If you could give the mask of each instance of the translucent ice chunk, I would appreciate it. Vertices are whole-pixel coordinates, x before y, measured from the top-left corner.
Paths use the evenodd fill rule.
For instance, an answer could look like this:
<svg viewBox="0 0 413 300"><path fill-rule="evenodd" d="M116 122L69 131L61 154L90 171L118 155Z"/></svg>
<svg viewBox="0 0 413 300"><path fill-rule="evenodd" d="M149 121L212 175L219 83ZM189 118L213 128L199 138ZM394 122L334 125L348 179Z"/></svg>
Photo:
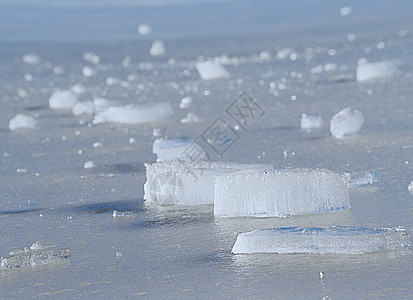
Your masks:
<svg viewBox="0 0 413 300"><path fill-rule="evenodd" d="M356 134L360 131L364 123L364 117L361 111L355 110L356 109L345 108L333 116L330 122L330 131L332 135L336 138L341 138L345 135L349 135Z"/></svg>
<svg viewBox="0 0 413 300"><path fill-rule="evenodd" d="M285 170L248 170L220 176L215 179L214 204L214 216L239 217L243 216L260 217L277 217L289 215L306 214L322 212L332 212L350 208L348 189L348 177L328 170L312 169L289 169Z"/></svg>
<svg viewBox="0 0 413 300"><path fill-rule="evenodd" d="M226 69L219 63L218 62L210 61L207 61L203 62L199 62L196 64L196 68L198 72L203 80L208 80L224 78L229 78L230 76Z"/></svg>
<svg viewBox="0 0 413 300"><path fill-rule="evenodd" d="M165 54L165 49L164 44L162 40L155 40L152 45L150 50L150 54L153 56L161 56Z"/></svg>
<svg viewBox="0 0 413 300"><path fill-rule="evenodd" d="M76 95L72 92L68 90L59 90L54 92L51 96L49 100L49 107L53 109L71 109L75 104L78 101Z"/></svg>
<svg viewBox="0 0 413 300"><path fill-rule="evenodd" d="M159 138L154 141L153 148L153 153L157 155L157 162L164 161L177 160L184 161L205 160L207 159L206 154L199 145L192 140L187 138L183 139L167 139ZM191 154L197 155L192 157ZM197 150L197 153L193 152Z"/></svg>
<svg viewBox="0 0 413 300"><path fill-rule="evenodd" d="M11 130L24 129L33 129L37 127L39 122L35 119L33 117L21 114L19 114L15 116L9 121L9 129Z"/></svg>
<svg viewBox="0 0 413 300"><path fill-rule="evenodd" d="M378 176L376 172L359 172L361 173L356 173L352 174L349 181L349 185L352 186L356 186L367 185L372 184L378 182Z"/></svg>
<svg viewBox="0 0 413 300"><path fill-rule="evenodd" d="M153 203L161 205L201 205L214 203L214 182L216 177L220 175L231 173L246 169L261 169L272 168L268 165L248 165L224 162L191 162L169 161L167 162L160 162L152 164L145 164L146 168L146 176L147 180L144 185L144 199L149 203Z"/></svg>
<svg viewBox="0 0 413 300"><path fill-rule="evenodd" d="M164 102L151 105L130 105L114 107L110 107L104 110L96 115L93 121L94 124L105 123L139 124L153 122L163 120L168 118L173 115L173 110L169 102Z"/></svg>
<svg viewBox="0 0 413 300"><path fill-rule="evenodd" d="M40 265L55 263L61 261L70 257L71 253L69 248L64 248L44 247L40 242L36 242L29 247L10 252L8 257L1 257L0 269L10 269L28 267L30 266L33 267Z"/></svg>
<svg viewBox="0 0 413 300"><path fill-rule="evenodd" d="M34 53L29 53L22 56L22 60L23 62L31 65L35 65L40 63L41 61L41 59L39 55Z"/></svg>
<svg viewBox="0 0 413 300"><path fill-rule="evenodd" d="M237 239L231 253L238 254L265 253L277 253L281 254L290 253L317 253L322 254L326 253L345 254L360 254L385 250L401 250L410 248L410 240L407 231L402 228L371 229L356 227L338 227L316 228L284 227L286 228L267 229L256 230L238 235Z"/></svg>
<svg viewBox="0 0 413 300"><path fill-rule="evenodd" d="M190 107L192 102L192 98L190 97L184 97L181 101L179 105L180 108L188 108Z"/></svg>
<svg viewBox="0 0 413 300"><path fill-rule="evenodd" d="M303 129L310 129L317 128L322 126L323 120L321 116L313 114L309 114L303 113L301 117L300 124L300 128Z"/></svg>
<svg viewBox="0 0 413 300"><path fill-rule="evenodd" d="M152 27L148 24L140 24L138 27L138 33L141 35L148 35L152 33Z"/></svg>
<svg viewBox="0 0 413 300"><path fill-rule="evenodd" d="M391 60L386 60L370 63L369 63L364 60L360 60L357 66L356 75L357 81L364 81L373 79L377 78L394 76L394 75L398 69L398 62Z"/></svg>

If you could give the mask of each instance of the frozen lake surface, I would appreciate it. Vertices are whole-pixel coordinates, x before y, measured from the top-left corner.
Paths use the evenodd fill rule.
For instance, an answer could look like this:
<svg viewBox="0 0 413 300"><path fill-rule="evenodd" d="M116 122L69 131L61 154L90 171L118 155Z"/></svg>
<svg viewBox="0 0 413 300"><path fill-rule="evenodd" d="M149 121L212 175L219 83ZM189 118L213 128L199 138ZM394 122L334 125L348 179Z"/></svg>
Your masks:
<svg viewBox="0 0 413 300"><path fill-rule="evenodd" d="M318 299L413 298L413 251L382 251L360 255L324 254L272 254L232 255L231 250L239 233L264 228L346 226L374 228L404 227L413 235L413 194L407 188L413 177L413 5L404 1L318 1L312 6L303 1L293 1L288 5L267 1L254 5L248 1L227 1L218 5L209 0L192 6L184 1L170 7L149 5L144 1L122 2L116 7L106 2L97 7L95 1L79 8L67 0L50 7L50 1L42 1L35 7L28 1L2 1L0 7L0 81L0 218L1 230L0 257L39 241L44 245L70 250L70 257L45 265L0 271L0 298L56 297L67 298L205 298ZM214 160L251 164L271 164L276 168L319 168L348 173L375 172L375 184L350 187L351 210L334 213L276 218L214 218L212 206L163 208L147 206L143 200L143 185L146 179L144 163L153 163L157 158L152 152L154 130L162 136L193 139ZM72 91L81 103L103 97L113 106L170 104L174 114L151 123L137 124L93 123L94 115L73 116L71 109L57 110L49 108L49 97L58 89ZM359 133L338 139L330 135L329 121L334 114L347 107L361 111L365 122ZM264 112L245 124L237 124L227 111L243 91L254 98ZM362 57L371 62L396 61L397 68L392 76L364 81L356 81L357 65ZM205 133L219 117L236 132L228 149L213 149L204 141ZM213 59L225 68L230 77L203 81L196 68L197 62ZM18 114L34 117L38 124L33 129L9 130L9 121ZM302 113L320 115L324 121L318 128L299 129ZM152 56L149 51L154 39L163 40L165 55ZM151 24L153 34L138 36L138 24ZM199 116L200 122L180 123L190 111ZM191 97L190 106L179 107L183 97Z"/></svg>

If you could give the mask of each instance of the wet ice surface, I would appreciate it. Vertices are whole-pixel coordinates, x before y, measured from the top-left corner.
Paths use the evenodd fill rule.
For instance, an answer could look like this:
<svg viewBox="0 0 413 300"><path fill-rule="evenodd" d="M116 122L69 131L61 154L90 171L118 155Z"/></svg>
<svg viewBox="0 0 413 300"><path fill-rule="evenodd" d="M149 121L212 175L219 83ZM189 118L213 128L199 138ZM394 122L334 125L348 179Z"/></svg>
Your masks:
<svg viewBox="0 0 413 300"><path fill-rule="evenodd" d="M38 240L45 244L70 248L71 256L68 262L1 272L0 298L56 296L66 298L100 298L104 296L130 297L144 295L153 298L253 298L307 298L412 298L412 251L383 251L362 255L265 255L235 256L229 253L239 233L262 228L292 227L358 226L377 228L404 226L411 234L413 227L413 195L407 188L412 180L413 114L411 102L413 37L408 29L412 28L410 11L357 19L357 3L353 3L352 20L337 24L324 23L305 29L299 26L248 36L236 34L218 37L163 39L167 50L164 56L152 57L149 52L153 39L121 42L71 43L2 43L0 50L0 102L0 145L1 165L0 216L2 228L0 251L2 255ZM195 140L216 160L219 156L199 137L218 116L233 126L237 125L224 111L243 91L247 91L265 110L265 115L237 131L239 138L219 159L243 163L269 163L278 168L325 168L339 172L355 173L375 169L381 180L373 185L350 189L351 208L349 212L263 219L214 219L212 207L163 209L147 207L143 203L144 162L154 162L156 158L152 153L153 128L171 138L189 138ZM93 124L93 115L73 116L71 110L53 110L48 107L50 97L56 89L67 90L74 87L79 101L93 101L97 96L122 105L149 105L168 101L175 112L169 119L142 125ZM363 112L365 121L361 132L338 140L330 136L328 120L344 107L355 107ZM356 82L357 61L364 56L372 62L394 59L401 60L402 64L394 76L362 82ZM229 79L202 80L195 66L201 56L218 61L231 75ZM19 113L35 117L41 127L30 131L9 131L7 122ZM299 130L301 113L317 114L325 120L321 127L310 132ZM183 97L192 97L191 109L204 121L188 125L180 123L189 111L178 108ZM34 65L21 61L24 54L37 54L42 60ZM127 213L128 217L113 217L113 211ZM95 168L84 169L84 163L94 161ZM341 4L331 11L338 16ZM139 20L131 27L135 34ZM325 276L321 282L318 274L322 271Z"/></svg>

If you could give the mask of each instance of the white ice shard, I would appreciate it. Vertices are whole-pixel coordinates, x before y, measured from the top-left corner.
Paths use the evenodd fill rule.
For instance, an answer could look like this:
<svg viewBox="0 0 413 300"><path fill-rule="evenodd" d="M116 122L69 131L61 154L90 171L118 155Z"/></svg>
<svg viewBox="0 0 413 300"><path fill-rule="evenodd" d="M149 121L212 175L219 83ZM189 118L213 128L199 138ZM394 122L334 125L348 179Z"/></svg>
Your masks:
<svg viewBox="0 0 413 300"><path fill-rule="evenodd" d="M361 111L355 109L345 108L333 116L330 122L330 131L332 135L336 138L341 138L345 135L351 135L359 133L364 123L364 117Z"/></svg>
<svg viewBox="0 0 413 300"><path fill-rule="evenodd" d="M200 62L196 63L196 68L198 72L203 80L208 80L224 78L229 78L230 76L226 69L219 63L218 62L210 61L206 61L204 62Z"/></svg>
<svg viewBox="0 0 413 300"><path fill-rule="evenodd" d="M310 114L302 113L300 123L300 128L303 129L311 129L321 127L323 123L323 120L321 116L314 114Z"/></svg>
<svg viewBox="0 0 413 300"><path fill-rule="evenodd" d="M413 192L413 182L412 180L408 186L408 191Z"/></svg>
<svg viewBox="0 0 413 300"><path fill-rule="evenodd" d="M169 139L159 138L154 141L152 152L157 155L157 162L164 161L178 160L182 161L205 160L207 159L206 153L202 149L201 147L192 140L188 138L178 139ZM191 156L191 154L197 156Z"/></svg>
<svg viewBox="0 0 413 300"><path fill-rule="evenodd" d="M31 65L35 65L40 63L41 61L41 59L39 55L34 53L29 53L22 56L22 60L23 62Z"/></svg>
<svg viewBox="0 0 413 300"><path fill-rule="evenodd" d="M110 107L102 111L96 115L93 121L94 124L107 123L135 124L149 123L167 119L173 115L173 110L169 102L162 102L157 104L149 105L129 105L114 107Z"/></svg>
<svg viewBox="0 0 413 300"><path fill-rule="evenodd" d="M165 48L164 44L162 40L155 40L152 45L150 50L150 54L153 56L161 56L165 54Z"/></svg>
<svg viewBox="0 0 413 300"><path fill-rule="evenodd" d="M87 169L91 169L96 167L95 163L92 161L88 161L84 163L84 168Z"/></svg>
<svg viewBox="0 0 413 300"><path fill-rule="evenodd" d="M359 82L378 78L385 77L389 77L394 76L398 68L398 62L391 60L386 60L375 62L369 63L362 59L360 59L357 66L356 74L356 78Z"/></svg>
<svg viewBox="0 0 413 300"><path fill-rule="evenodd" d="M268 165L249 165L225 162L205 162L199 161L191 162L169 161L167 162L159 162L152 164L145 164L147 180L144 185L144 198L148 203L152 203L160 205L205 205L214 203L214 186L215 178L220 175L231 173L246 169L268 169L272 167Z"/></svg>
<svg viewBox="0 0 413 300"><path fill-rule="evenodd" d="M348 190L348 176L323 169L308 169L262 170L252 169L219 176L215 179L214 204L214 215L228 217L279 217L288 215L307 214L322 212L330 212L349 209L350 205Z"/></svg>
<svg viewBox="0 0 413 300"><path fill-rule="evenodd" d="M53 109L71 109L75 104L78 100L75 94L69 90L59 90L54 92L51 96L49 100L49 107Z"/></svg>
<svg viewBox="0 0 413 300"><path fill-rule="evenodd" d="M190 97L184 97L181 101L179 105L180 108L188 108L190 107L192 102L192 98Z"/></svg>
<svg viewBox="0 0 413 300"><path fill-rule="evenodd" d="M77 102L72 108L72 114L75 116L79 116L83 114L90 115L92 115L95 111L95 107L93 102L91 101L87 101L85 102Z"/></svg>
<svg viewBox="0 0 413 300"><path fill-rule="evenodd" d="M378 176L376 172L362 172L358 173L353 173L350 178L349 183L350 186L356 186L369 185L378 182Z"/></svg>
<svg viewBox="0 0 413 300"><path fill-rule="evenodd" d="M148 24L140 24L138 27L138 33L141 35L148 35L152 33L152 27Z"/></svg>
<svg viewBox="0 0 413 300"><path fill-rule="evenodd" d="M9 130L26 129L35 129L38 125L38 121L35 119L33 117L21 114L18 114L12 118L9 122Z"/></svg>
<svg viewBox="0 0 413 300"><path fill-rule="evenodd" d="M254 231L239 234L232 250L233 254L272 253L284 254L291 253L314 253L323 254L327 253L340 254L360 254L385 250L402 250L407 249L411 246L409 237L407 231L402 228L371 229L356 227L338 227L316 228L285 227L283 228L254 230Z"/></svg>
<svg viewBox="0 0 413 300"><path fill-rule="evenodd" d="M28 267L35 267L41 265L55 263L59 262L70 257L71 253L69 248L63 248L45 247L38 242L37 242L28 247L13 251L9 253L9 256L5 257L1 257L0 265L0 269L12 269Z"/></svg>

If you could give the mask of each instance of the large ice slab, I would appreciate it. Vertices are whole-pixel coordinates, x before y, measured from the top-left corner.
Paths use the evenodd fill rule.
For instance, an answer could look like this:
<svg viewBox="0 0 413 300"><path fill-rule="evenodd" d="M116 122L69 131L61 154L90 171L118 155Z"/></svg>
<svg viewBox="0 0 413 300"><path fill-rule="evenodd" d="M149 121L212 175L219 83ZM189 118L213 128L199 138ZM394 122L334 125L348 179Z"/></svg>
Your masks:
<svg viewBox="0 0 413 300"><path fill-rule="evenodd" d="M216 178L215 185L214 216L237 217L245 216L256 217L277 217L291 215L338 211L350 208L348 189L348 176L327 170L313 169L261 170L253 169L220 176Z"/></svg>
<svg viewBox="0 0 413 300"><path fill-rule="evenodd" d="M129 105L114 107L110 107L102 111L96 115L93 121L94 124L105 123L137 124L153 122L167 119L174 114L173 110L169 102L162 102L157 104L149 105Z"/></svg>
<svg viewBox="0 0 413 300"><path fill-rule="evenodd" d="M206 61L204 62L200 62L196 63L196 68L198 72L203 80L208 80L224 78L229 78L230 76L226 69L219 63L218 62L210 61Z"/></svg>
<svg viewBox="0 0 413 300"><path fill-rule="evenodd" d="M364 117L361 111L354 109L349 108L345 108L334 115L330 121L330 131L332 135L336 138L341 138L345 135L351 135L359 133L364 123Z"/></svg>
<svg viewBox="0 0 413 300"><path fill-rule="evenodd" d="M214 183L216 177L224 174L233 173L241 170L250 169L262 170L273 168L269 165L250 165L225 162L194 162L169 161L165 162L159 162L152 164L145 164L147 180L144 185L144 199L149 203L153 203L161 205L205 205L214 203Z"/></svg>
<svg viewBox="0 0 413 300"><path fill-rule="evenodd" d="M29 247L10 252L8 257L1 257L0 269L11 269L29 267L35 267L41 265L54 263L59 262L70 257L71 255L70 249L68 248L44 247L40 242L35 242Z"/></svg>
<svg viewBox="0 0 413 300"><path fill-rule="evenodd" d="M237 239L231 253L238 254L267 253L277 253L281 254L292 253L316 253L323 254L327 253L342 254L360 254L385 250L402 250L410 247L410 240L407 231L402 228L371 229L359 227L338 227L316 228L284 227L286 228L267 229L256 230L238 235Z"/></svg>
<svg viewBox="0 0 413 300"><path fill-rule="evenodd" d="M375 62L369 63L363 60L360 60L357 66L356 75L357 81L363 81L370 80L383 77L387 77L394 76L398 68L398 62L391 60L386 60Z"/></svg>

